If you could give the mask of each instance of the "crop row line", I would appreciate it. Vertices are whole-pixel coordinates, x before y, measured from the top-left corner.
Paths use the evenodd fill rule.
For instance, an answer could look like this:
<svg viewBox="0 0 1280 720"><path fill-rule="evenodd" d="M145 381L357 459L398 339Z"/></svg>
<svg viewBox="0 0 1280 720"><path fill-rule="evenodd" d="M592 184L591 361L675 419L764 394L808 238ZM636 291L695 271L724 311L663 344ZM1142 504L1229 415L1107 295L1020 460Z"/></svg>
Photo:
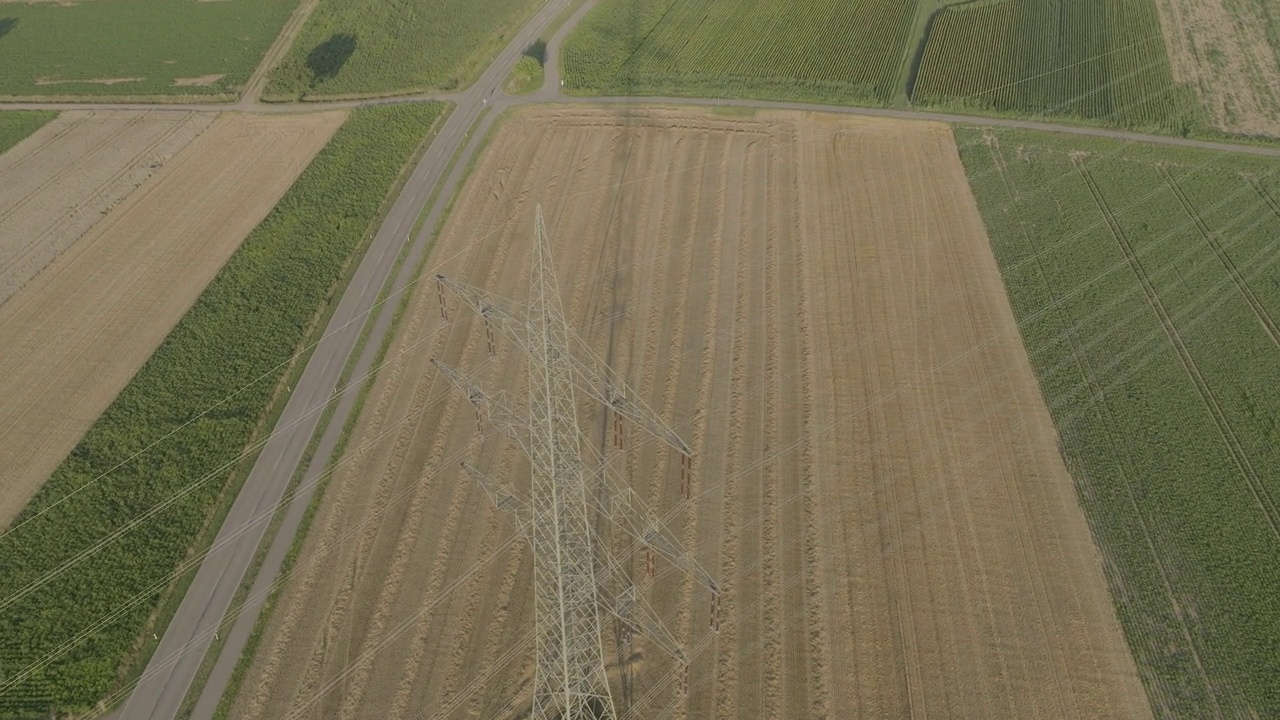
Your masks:
<svg viewBox="0 0 1280 720"><path fill-rule="evenodd" d="M1218 401L1201 373L1145 271L1137 259L1130 241L1109 208L1093 177L1079 157L1073 160L1093 199L1132 270L1136 276L1150 305L1158 317L1165 332L1213 419L1235 463L1246 481L1274 536L1280 540L1280 527L1274 506L1236 434L1232 430Z"/></svg>
<svg viewBox="0 0 1280 720"><path fill-rule="evenodd" d="M1203 238L1216 255L1240 293L1251 307L1255 315L1274 344L1280 349L1280 330L1239 272L1233 261L1228 257L1214 235L1197 212L1174 177L1164 165L1158 165L1157 169Z"/></svg>

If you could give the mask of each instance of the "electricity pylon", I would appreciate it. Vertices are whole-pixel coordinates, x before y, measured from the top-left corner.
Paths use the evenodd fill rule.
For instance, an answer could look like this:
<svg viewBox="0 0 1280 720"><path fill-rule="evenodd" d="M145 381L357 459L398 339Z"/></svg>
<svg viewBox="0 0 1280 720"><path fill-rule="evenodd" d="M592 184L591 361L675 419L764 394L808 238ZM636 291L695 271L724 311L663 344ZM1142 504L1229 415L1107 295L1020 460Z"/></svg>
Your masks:
<svg viewBox="0 0 1280 720"><path fill-rule="evenodd" d="M655 552L692 575L712 593L712 629L718 629L718 585L610 468L591 443L582 441L575 394L577 389L607 406L615 418L615 444L621 444L621 419L632 420L681 454L681 489L689 496L690 448L588 349L588 345L567 325L560 300L540 205L536 209L531 297L528 306L514 307L479 289L437 276L442 315L447 319L444 292L447 288L484 318L490 355L494 353L494 328L528 354L529 367L529 417L523 420L512 411L504 392L487 393L456 369L431 360L449 382L466 393L480 417L518 444L530 460L532 477L529 501L524 501L503 483L467 464L462 465L501 510L507 512L532 546L534 565L535 665L532 716L535 720L616 718L604 662L601 613L606 612L620 620L625 639L638 632L688 667L683 651L594 532L594 517L607 517L645 548L648 579L652 579ZM621 579L622 589L612 594L603 588L612 579ZM587 471L583 452L591 454L596 470Z"/></svg>

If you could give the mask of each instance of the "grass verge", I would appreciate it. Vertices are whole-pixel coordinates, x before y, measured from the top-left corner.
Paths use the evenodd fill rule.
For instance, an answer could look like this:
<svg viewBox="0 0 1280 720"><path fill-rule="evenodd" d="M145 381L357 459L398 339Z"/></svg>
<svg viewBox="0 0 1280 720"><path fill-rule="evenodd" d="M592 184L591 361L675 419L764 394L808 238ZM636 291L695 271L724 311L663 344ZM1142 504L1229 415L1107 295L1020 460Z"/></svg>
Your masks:
<svg viewBox="0 0 1280 720"><path fill-rule="evenodd" d="M502 91L510 95L526 95L537 91L542 85L544 81L544 71L542 62L537 58L527 54L521 57L514 66L503 84Z"/></svg>
<svg viewBox="0 0 1280 720"><path fill-rule="evenodd" d="M177 589L200 534L231 496L225 490L243 451L261 428L295 352L335 294L344 271L377 216L387 192L443 107L436 105L393 105L355 111L262 223L248 237L173 331L57 470L0 543L0 718L83 712L124 682L131 668L147 660L136 639L150 634L158 612Z"/></svg>

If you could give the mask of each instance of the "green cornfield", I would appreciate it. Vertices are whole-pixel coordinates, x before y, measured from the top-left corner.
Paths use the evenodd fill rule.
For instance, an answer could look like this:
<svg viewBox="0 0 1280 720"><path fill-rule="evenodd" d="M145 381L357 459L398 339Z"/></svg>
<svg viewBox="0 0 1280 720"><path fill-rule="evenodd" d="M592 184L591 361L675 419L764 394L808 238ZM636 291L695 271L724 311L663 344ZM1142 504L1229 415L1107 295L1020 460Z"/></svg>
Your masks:
<svg viewBox="0 0 1280 720"><path fill-rule="evenodd" d="M1280 718L1280 390L1280 168L1270 159L1038 133L961 128L955 134L1028 352L1060 437L1063 452L1099 548L1117 613L1158 718Z"/></svg>
<svg viewBox="0 0 1280 720"><path fill-rule="evenodd" d="M1072 117L1114 125L1186 132L1198 119L1200 110L1188 90L1174 85L1159 22L1152 0L980 0L943 9L932 19L912 90L913 103L1020 114L1031 113Z"/></svg>
<svg viewBox="0 0 1280 720"><path fill-rule="evenodd" d="M566 90L583 95L698 95L839 102L883 102L902 92L912 30L917 18L917 0L791 0L783 3L764 0L605 0L584 19L565 44L563 62Z"/></svg>

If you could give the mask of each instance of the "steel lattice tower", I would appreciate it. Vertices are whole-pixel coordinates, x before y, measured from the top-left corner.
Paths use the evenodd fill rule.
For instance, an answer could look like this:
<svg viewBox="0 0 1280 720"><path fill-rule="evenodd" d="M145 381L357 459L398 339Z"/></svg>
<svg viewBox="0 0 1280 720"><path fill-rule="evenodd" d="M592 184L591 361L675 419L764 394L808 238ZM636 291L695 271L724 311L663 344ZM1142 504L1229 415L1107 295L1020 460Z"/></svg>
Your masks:
<svg viewBox="0 0 1280 720"><path fill-rule="evenodd" d="M615 716L604 666L590 527L579 446L577 413L568 354L569 332L559 297L539 206L536 217L531 306L528 319L532 331L529 364L530 450L532 471L530 540L535 564L535 643L536 661L533 718L549 717L558 703L565 718Z"/></svg>
<svg viewBox="0 0 1280 720"><path fill-rule="evenodd" d="M615 416L615 445L621 442L621 418L631 419L681 453L681 491L688 496L689 447L600 362L567 324L559 295L540 205L536 209L530 303L523 308L509 309L486 292L437 276L442 315L447 319L443 293L446 287L484 318L491 355L495 327L527 353L529 365L529 419L518 418L508 407L503 393L488 393L473 384L458 370L432 360L447 380L466 393L482 418L517 442L530 460L532 477L529 501L525 502L497 480L464 463L464 469L476 479L499 507L510 514L532 547L534 563L535 661L532 714L534 720L615 718L617 714L609 690L602 639L602 613L610 613L621 622L625 639L639 632L688 667L682 650L628 580L617 594L604 591L603 586L621 567L595 535L593 519L604 515L644 546L651 579L655 552L692 574L711 591L713 613L718 614L718 589L714 581L642 505L634 493L611 474L596 450L581 439L575 390L580 390L606 405ZM583 451L596 452L598 470L586 472ZM588 487L588 480L605 488L602 495ZM713 614L711 628L718 629L718 617Z"/></svg>

